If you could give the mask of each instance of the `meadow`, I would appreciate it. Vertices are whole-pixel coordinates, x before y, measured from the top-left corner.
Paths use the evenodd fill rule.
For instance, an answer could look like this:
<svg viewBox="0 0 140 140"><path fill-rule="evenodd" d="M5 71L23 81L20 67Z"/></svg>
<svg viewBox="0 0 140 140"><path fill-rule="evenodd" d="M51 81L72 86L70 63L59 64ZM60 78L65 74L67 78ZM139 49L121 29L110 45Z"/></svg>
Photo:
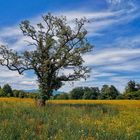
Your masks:
<svg viewBox="0 0 140 140"><path fill-rule="evenodd" d="M36 107L36 102L32 99L7 98L0 98L0 140L140 140L140 100L130 100L52 100L48 101L46 106L42 108Z"/></svg>

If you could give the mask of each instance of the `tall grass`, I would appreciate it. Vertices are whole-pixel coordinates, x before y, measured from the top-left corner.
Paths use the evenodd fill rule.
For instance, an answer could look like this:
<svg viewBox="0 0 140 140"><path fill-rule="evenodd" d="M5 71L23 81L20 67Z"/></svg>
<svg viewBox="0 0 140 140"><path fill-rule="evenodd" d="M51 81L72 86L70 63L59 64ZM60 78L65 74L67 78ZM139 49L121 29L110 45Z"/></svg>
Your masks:
<svg viewBox="0 0 140 140"><path fill-rule="evenodd" d="M95 140L140 140L140 101L124 101L101 101L97 103L97 101L49 101L46 107L42 108L37 108L33 100L29 99L4 98L0 100L0 140Z"/></svg>

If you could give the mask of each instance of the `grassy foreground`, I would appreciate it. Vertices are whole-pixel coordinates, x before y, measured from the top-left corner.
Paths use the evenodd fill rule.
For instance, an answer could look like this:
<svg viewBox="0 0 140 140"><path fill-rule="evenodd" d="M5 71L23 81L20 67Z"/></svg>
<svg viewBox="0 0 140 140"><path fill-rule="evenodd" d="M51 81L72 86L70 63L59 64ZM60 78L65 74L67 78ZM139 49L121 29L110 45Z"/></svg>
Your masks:
<svg viewBox="0 0 140 140"><path fill-rule="evenodd" d="M128 101L119 100L113 101L105 101L97 100L99 101L79 100L78 101L70 100L48 101L46 108L37 108L35 105L35 101L31 99L4 98L0 98L0 140L140 140L140 101L136 101L132 100Z"/></svg>

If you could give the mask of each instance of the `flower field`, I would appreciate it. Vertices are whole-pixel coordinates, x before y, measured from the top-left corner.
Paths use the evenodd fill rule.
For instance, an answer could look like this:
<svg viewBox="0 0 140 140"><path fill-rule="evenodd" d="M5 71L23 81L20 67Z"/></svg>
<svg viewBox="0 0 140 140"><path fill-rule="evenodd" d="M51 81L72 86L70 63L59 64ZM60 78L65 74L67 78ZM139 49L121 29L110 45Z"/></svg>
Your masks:
<svg viewBox="0 0 140 140"><path fill-rule="evenodd" d="M36 107L35 101L31 99L7 98L0 98L0 140L140 140L140 100L52 100L48 101L46 107L41 108Z"/></svg>

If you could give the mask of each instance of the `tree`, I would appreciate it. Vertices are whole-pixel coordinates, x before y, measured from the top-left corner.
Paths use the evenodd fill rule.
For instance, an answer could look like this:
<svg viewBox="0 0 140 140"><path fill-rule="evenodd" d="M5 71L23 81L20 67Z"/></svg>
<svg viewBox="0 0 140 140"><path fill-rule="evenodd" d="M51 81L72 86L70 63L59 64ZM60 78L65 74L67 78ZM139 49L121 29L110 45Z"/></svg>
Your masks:
<svg viewBox="0 0 140 140"><path fill-rule="evenodd" d="M9 84L5 84L3 87L3 90L5 94L6 95L10 97L14 96L13 95L13 92L11 86Z"/></svg>
<svg viewBox="0 0 140 140"><path fill-rule="evenodd" d="M140 100L140 90L136 91L135 91L127 93L124 94L124 98L127 99Z"/></svg>
<svg viewBox="0 0 140 140"><path fill-rule="evenodd" d="M110 95L111 99L116 99L119 95L120 94L118 90L117 90L115 86L111 85L110 88Z"/></svg>
<svg viewBox="0 0 140 140"><path fill-rule="evenodd" d="M57 17L50 14L45 15L47 16L43 16L43 22L38 24L36 26L32 26L29 21L25 20L19 25L24 35L32 39L32 42L29 42L29 45L34 45L35 49L31 51L17 52L7 48L3 44L0 48L0 54L2 58L0 60L0 65L8 67L11 71L16 71L20 74L28 70L33 70L37 76L39 85L40 93L40 98L39 102L40 106L44 106L47 99L51 96L54 89L56 90L60 88L66 81L73 81L78 80L82 78L86 79L89 75L90 69L83 65L84 59L83 61L82 55L90 51L91 51L92 47L86 38L87 32L84 26L88 21L84 18L79 20L75 19L76 20L72 23L76 26L73 28L69 26L66 17ZM68 74L64 74L62 71L66 70L69 69L74 71Z"/></svg>
<svg viewBox="0 0 140 140"><path fill-rule="evenodd" d="M127 84L126 88L125 89L125 93L129 93L132 92L137 91L136 85L135 81L130 80Z"/></svg>
<svg viewBox="0 0 140 140"><path fill-rule="evenodd" d="M84 91L83 99L97 99L100 94L100 91L98 87L94 87L88 88L90 87L86 87L85 86Z"/></svg>
<svg viewBox="0 0 140 140"><path fill-rule="evenodd" d="M107 97L107 95L109 91L109 86L107 85L103 85L101 89L101 93L100 98L102 99L106 99Z"/></svg>
<svg viewBox="0 0 140 140"><path fill-rule="evenodd" d="M112 86L104 85L103 86L101 90L101 99L116 99L119 94L119 92L116 88L115 86L111 85Z"/></svg>
<svg viewBox="0 0 140 140"><path fill-rule="evenodd" d="M19 95L20 91L18 90L13 90L13 93L14 97L19 97Z"/></svg>
<svg viewBox="0 0 140 140"><path fill-rule="evenodd" d="M24 91L20 90L22 91L19 91L19 98L24 98L26 96Z"/></svg>
<svg viewBox="0 0 140 140"><path fill-rule="evenodd" d="M84 94L84 90L83 87L77 87L73 89L70 93L70 98L73 99L82 99Z"/></svg>

